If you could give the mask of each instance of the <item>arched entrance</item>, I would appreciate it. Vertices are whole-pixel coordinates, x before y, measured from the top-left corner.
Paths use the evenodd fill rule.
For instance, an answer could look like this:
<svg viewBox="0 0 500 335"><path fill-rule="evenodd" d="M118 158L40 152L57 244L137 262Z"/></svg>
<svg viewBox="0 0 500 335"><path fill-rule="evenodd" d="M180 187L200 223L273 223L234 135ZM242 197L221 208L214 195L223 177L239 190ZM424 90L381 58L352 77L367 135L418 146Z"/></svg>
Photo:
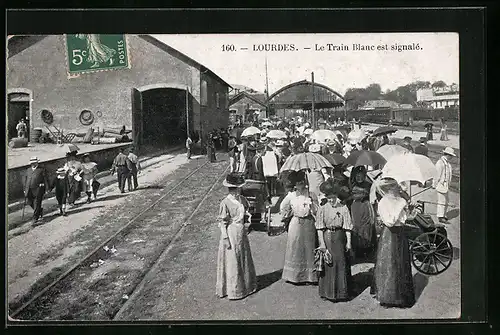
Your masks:
<svg viewBox="0 0 500 335"><path fill-rule="evenodd" d="M186 140L188 132L192 133L193 125L192 111L193 109L193 98L186 88L179 85L171 84L156 84L142 87L138 89L132 89L132 113L134 144L141 150L147 147L163 147L181 144Z"/></svg>
<svg viewBox="0 0 500 335"><path fill-rule="evenodd" d="M32 94L30 90L24 89L10 89L7 93L8 106L7 107L7 117L8 121L7 130L8 139L10 140L12 138L17 137L17 132L16 127L21 119L25 119L27 126L27 133L26 135L29 140L30 131L31 109L31 104Z"/></svg>

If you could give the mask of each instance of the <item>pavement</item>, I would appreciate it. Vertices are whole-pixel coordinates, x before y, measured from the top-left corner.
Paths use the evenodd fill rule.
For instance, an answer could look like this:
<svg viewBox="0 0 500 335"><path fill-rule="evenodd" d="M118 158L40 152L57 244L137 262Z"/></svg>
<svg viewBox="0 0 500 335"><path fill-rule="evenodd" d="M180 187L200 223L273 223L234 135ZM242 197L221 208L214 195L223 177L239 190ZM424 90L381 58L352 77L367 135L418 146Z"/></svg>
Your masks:
<svg viewBox="0 0 500 335"><path fill-rule="evenodd" d="M219 298L215 296L217 254L220 232L214 221L220 200L225 196L226 190L220 186L207 200L199 214L172 249L169 256L162 262L151 276L152 280L140 291L120 314L119 320L261 320L370 319L420 319L459 318L461 309L460 250L460 242L459 211L453 207L450 212L450 223L447 227L449 238L454 246L455 259L448 270L438 276L425 276L413 269L415 289L417 296L417 303L409 309L383 308L369 295L369 286L372 278L369 270L373 267L372 263L355 264L352 268L356 297L349 302L333 303L320 299L317 286L295 286L284 282L281 278L287 239L287 233L276 236L269 236L264 232L252 231L249 235L250 244L258 278L258 291L245 299L234 301ZM429 191L421 194L419 198L431 202L436 202L436 192ZM458 207L459 195L454 193L450 195L450 203ZM426 213L435 214L435 205L427 204ZM416 194L417 189L411 191Z"/></svg>
<svg viewBox="0 0 500 335"><path fill-rule="evenodd" d="M78 241L78 234L89 228L95 227L93 235L103 234L102 238L110 236L98 231L112 224L98 219L107 212L115 213L116 217L120 218L119 208L127 203L127 197L135 197L134 192L121 194L115 182L100 189L98 200L88 204L84 203L86 199L79 199L76 207L68 211L68 217L59 216L58 210L54 211L45 210L43 224L35 226L28 224L9 231L8 250L8 298L9 302L28 292L34 283L48 275L54 269L64 267L73 256L84 250L86 241ZM138 177L139 188L136 192L154 192L156 183L165 179L188 162L184 153L182 154L165 154L155 158L153 164L146 168ZM9 214L9 219L19 216L19 212ZM203 158L203 155L192 159ZM27 209L25 215L30 215Z"/></svg>

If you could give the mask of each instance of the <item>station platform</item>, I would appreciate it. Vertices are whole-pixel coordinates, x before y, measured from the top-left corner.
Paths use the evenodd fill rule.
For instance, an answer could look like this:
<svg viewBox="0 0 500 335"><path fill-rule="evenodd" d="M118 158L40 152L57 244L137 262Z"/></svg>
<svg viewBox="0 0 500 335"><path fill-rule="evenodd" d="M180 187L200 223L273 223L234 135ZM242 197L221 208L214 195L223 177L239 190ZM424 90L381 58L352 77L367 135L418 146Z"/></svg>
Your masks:
<svg viewBox="0 0 500 335"><path fill-rule="evenodd" d="M35 156L39 158L41 163L44 162L65 158L66 152L65 145L61 145L44 143L45 144L37 143L30 143L28 147L20 148L8 148L7 155L8 170L29 166L29 161L30 157ZM75 143L76 146L80 148L78 154L90 153L107 149L125 146L130 146L131 142L129 143L99 144Z"/></svg>

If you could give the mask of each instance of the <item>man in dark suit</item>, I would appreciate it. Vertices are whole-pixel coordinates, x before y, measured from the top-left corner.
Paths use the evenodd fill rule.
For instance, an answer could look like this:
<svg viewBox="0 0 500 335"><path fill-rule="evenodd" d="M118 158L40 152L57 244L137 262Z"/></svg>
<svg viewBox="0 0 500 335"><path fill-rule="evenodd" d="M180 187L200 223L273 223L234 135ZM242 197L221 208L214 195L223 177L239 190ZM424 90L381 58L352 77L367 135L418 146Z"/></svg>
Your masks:
<svg viewBox="0 0 500 335"><path fill-rule="evenodd" d="M48 177L45 169L39 166L39 159L36 157L32 157L30 160L30 168L27 169L24 190L24 195L26 199L28 204L32 207L34 211L32 221L33 224L39 222L42 217L43 213L42 202L45 192L49 185Z"/></svg>
<svg viewBox="0 0 500 335"><path fill-rule="evenodd" d="M259 143L255 146L256 152L255 156L252 159L251 169L252 173L251 172L251 176L252 180L265 181L265 177L263 168L263 164L262 157L265 153L266 148L264 144L260 143Z"/></svg>
<svg viewBox="0 0 500 335"><path fill-rule="evenodd" d="M420 144L416 146L414 150L415 154L419 154L421 155L428 156L428 147L426 146L427 138L425 137L421 137L419 143L420 141Z"/></svg>
<svg viewBox="0 0 500 335"><path fill-rule="evenodd" d="M405 148L410 151L409 152L413 153L414 151L413 146L412 148L411 142L412 138L408 136L406 136L405 138L404 136L403 143L400 145Z"/></svg>

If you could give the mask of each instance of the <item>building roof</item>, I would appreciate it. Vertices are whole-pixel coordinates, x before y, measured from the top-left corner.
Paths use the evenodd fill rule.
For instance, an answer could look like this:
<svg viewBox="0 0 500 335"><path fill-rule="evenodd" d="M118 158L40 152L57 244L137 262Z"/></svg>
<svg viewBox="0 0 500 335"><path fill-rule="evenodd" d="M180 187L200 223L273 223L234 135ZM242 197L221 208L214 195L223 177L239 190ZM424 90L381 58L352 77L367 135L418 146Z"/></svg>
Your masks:
<svg viewBox="0 0 500 335"><path fill-rule="evenodd" d="M197 68L202 72L206 73L207 72L216 78L221 82L230 88L232 88L232 86L217 75L212 71L203 65L199 63L193 59L184 54L161 41L149 35L141 34L139 37L148 42L154 45L162 50L183 61L186 63L191 65Z"/></svg>
<svg viewBox="0 0 500 335"><path fill-rule="evenodd" d="M149 35L143 35L138 35L137 36L164 51L192 66L195 67L204 73L208 73L230 88L233 87L225 81L208 68L194 60L186 55L175 49L171 47L159 40ZM50 35L31 35L27 36L19 35L9 35L8 38L9 44L14 43L19 44L15 48L10 45L8 49L9 53L8 57L12 57L14 55L40 41Z"/></svg>
<svg viewBox="0 0 500 335"><path fill-rule="evenodd" d="M370 100L365 103L360 109L364 109L381 108L397 108L401 107L397 102L388 100Z"/></svg>
<svg viewBox="0 0 500 335"><path fill-rule="evenodd" d="M229 106L233 105L234 104L240 100L246 97L247 98L264 107L266 107L265 101L265 96L262 94L264 97L264 99L261 100L259 96L259 94L257 95L252 95L246 92L240 92L229 100Z"/></svg>

